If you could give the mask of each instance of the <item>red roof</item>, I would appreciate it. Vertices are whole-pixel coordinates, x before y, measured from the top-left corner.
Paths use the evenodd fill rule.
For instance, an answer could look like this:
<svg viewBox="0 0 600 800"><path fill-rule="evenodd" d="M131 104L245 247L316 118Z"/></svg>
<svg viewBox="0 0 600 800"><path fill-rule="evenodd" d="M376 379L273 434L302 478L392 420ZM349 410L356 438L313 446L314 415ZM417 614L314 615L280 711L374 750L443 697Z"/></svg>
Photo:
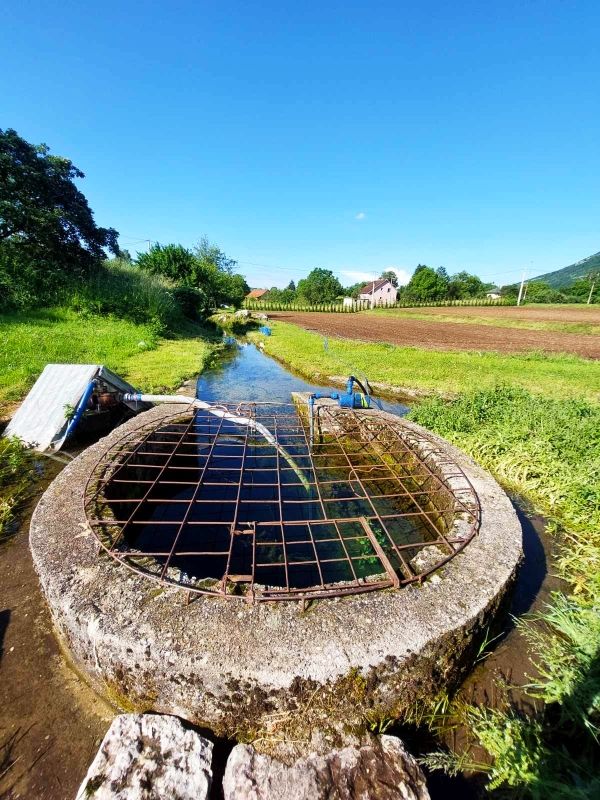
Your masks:
<svg viewBox="0 0 600 800"><path fill-rule="evenodd" d="M261 297L269 291L265 289L252 289L248 295L247 294L247 298L252 299L257 299Z"/></svg>
<svg viewBox="0 0 600 800"><path fill-rule="evenodd" d="M370 294L374 291L376 291L385 285L391 282L387 279L379 279L364 285L360 290L360 294Z"/></svg>

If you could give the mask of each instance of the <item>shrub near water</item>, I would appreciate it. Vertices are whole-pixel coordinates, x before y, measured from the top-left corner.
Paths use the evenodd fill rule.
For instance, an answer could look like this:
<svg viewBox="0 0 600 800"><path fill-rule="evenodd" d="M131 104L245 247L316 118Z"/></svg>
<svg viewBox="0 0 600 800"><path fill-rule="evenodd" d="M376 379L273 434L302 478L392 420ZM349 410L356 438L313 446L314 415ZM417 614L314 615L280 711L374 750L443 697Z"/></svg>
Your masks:
<svg viewBox="0 0 600 800"><path fill-rule="evenodd" d="M469 709L465 718L480 743L494 759L490 773L491 789L501 785L519 787L533 798L600 798L600 604L600 407L582 401L539 398L519 389L502 387L465 395L454 401L428 400L412 412L411 418L457 444L493 473L504 486L525 496L549 518L549 531L561 534L563 544L558 562L559 573L573 587L570 594L555 593L547 608L535 617L518 623L532 650L540 678L525 688L533 698L541 698L547 705L532 718L523 718L510 709L501 710Z"/></svg>
<svg viewBox="0 0 600 800"><path fill-rule="evenodd" d="M9 531L17 510L26 498L31 485L36 477L33 454L15 439L0 438L0 542Z"/></svg>

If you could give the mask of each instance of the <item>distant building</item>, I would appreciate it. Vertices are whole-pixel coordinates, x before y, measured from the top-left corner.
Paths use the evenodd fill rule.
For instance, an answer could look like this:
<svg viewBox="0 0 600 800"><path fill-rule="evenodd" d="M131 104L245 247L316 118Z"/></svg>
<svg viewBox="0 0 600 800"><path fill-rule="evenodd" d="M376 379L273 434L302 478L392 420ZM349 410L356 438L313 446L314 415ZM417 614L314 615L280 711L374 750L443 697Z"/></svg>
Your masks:
<svg viewBox="0 0 600 800"><path fill-rule="evenodd" d="M257 288L259 289L252 289L246 297L246 299L253 300L258 300L268 293L268 289L263 289Z"/></svg>
<svg viewBox="0 0 600 800"><path fill-rule="evenodd" d="M395 303L397 299L397 290L388 279L378 279L366 284L361 288L359 296L359 301L368 301L373 305L385 305Z"/></svg>
<svg viewBox="0 0 600 800"><path fill-rule="evenodd" d="M486 294L486 298L495 300L497 299L501 299L501 294L497 292L491 291L493 292L489 292Z"/></svg>

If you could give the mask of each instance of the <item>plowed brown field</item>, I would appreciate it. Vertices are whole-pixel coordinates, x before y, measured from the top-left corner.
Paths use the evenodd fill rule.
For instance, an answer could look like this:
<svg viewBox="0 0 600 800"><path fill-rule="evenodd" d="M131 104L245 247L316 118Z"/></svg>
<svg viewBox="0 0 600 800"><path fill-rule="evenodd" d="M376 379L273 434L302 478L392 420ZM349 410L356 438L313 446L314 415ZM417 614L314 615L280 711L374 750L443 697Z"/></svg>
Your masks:
<svg viewBox="0 0 600 800"><path fill-rule="evenodd" d="M600 324L600 306L593 304L592 305L566 306L513 306L503 306L463 307L459 306L422 308L407 308L401 309L402 314L408 314L413 313L421 315L425 313L432 316L446 316L484 318L528 322L549 322L595 324Z"/></svg>
<svg viewBox="0 0 600 800"><path fill-rule="evenodd" d="M385 342L397 345L438 350L475 350L496 351L504 353L534 351L575 354L592 359L600 359L600 336L592 334L581 334L519 328L501 327L483 324L435 321L373 314L361 313L351 314L310 312L272 312L268 315L275 319L296 324L306 329L326 335L373 342ZM600 323L600 313L596 312L597 318L593 319L593 313L578 314L579 310L555 309L519 309L511 307L489 307L468 309L455 307L426 310L446 314L454 310L464 316L469 310L481 317L482 311L491 316L540 321L579 322ZM421 314L425 309L417 309Z"/></svg>

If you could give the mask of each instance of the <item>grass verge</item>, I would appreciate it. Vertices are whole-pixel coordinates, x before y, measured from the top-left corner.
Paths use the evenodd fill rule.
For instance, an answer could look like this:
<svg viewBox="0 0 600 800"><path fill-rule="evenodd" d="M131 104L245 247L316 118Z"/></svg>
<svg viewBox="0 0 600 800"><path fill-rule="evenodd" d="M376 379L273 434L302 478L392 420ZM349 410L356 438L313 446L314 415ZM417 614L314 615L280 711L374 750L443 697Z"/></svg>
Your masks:
<svg viewBox="0 0 600 800"><path fill-rule="evenodd" d="M411 418L455 443L493 473L506 488L517 491L548 517L551 532L560 534L563 544L556 568L573 589L570 594L555 593L544 612L519 623L532 652L540 676L524 689L532 697L543 701L535 715L526 718L510 707L496 709L468 706L457 699L446 713L462 720L491 757L489 789L511 787L513 797L593 800L600 794L600 408L581 400L542 399L515 387L498 387L462 396L451 402L431 398L412 411ZM485 768L458 760L450 754L432 754L430 765L452 768Z"/></svg>
<svg viewBox="0 0 600 800"><path fill-rule="evenodd" d="M310 379L326 383L329 376L346 376L351 373L366 374L371 382L376 382L393 389L406 389L419 393L452 395L479 388L491 388L500 382L526 388L533 392L555 397L584 397L598 401L600 381L600 362L583 359L576 356L533 353L506 355L496 353L467 351L447 352L398 347L390 344L365 343L344 339L327 339L321 335L306 331L296 325L276 321L269 323L273 334L267 338L256 332L248 333L250 339L262 342L267 353Z"/></svg>
<svg viewBox="0 0 600 800"><path fill-rule="evenodd" d="M168 339L158 335L152 323L137 323L109 316L82 316L69 309L55 308L37 311L0 315L0 414L5 414L9 405L22 398L27 392L47 363L97 363L105 365L125 378L142 391L156 391L176 388L185 379L200 372L218 347L216 338L204 328L188 323L181 323Z"/></svg>

